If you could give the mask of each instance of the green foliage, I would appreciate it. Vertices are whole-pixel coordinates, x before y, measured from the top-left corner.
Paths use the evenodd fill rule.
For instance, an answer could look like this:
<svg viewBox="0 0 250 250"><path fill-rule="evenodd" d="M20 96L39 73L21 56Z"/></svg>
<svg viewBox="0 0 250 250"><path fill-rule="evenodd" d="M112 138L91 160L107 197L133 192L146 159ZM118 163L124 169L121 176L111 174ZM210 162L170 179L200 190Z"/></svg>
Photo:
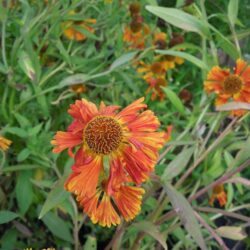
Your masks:
<svg viewBox="0 0 250 250"><path fill-rule="evenodd" d="M227 200L225 207L220 207L217 199L213 205L209 201L213 192L213 187L205 189L249 160L250 137L249 124L249 113L235 120L232 126L228 127L233 120L228 111L240 108L249 109L249 104L234 102L215 108L213 95L208 97L204 91L203 83L209 70L218 64L223 68L230 68L238 57L249 61L250 35L249 0L211 1L194 1L188 5L184 0L173 1L149 0L139 1L141 5L140 16L136 17L150 28L149 34L143 38L144 48L132 48L123 39L125 26L129 26L133 19L128 10L131 1L113 1L107 4L105 0L91 1L68 0L58 1L9 0L0 2L1 41L0 54L0 135L12 141L8 150L0 149L0 248L5 250L33 248L40 249L51 247L58 249L104 249L110 243L114 249L198 249L219 249L220 245L206 228L202 228L197 219L197 212L222 240L233 239L248 249L250 244L246 235L249 231L249 166L223 181ZM160 131L166 131L166 126L173 125L171 139L165 144L151 179L142 185L146 192L143 197L141 211L132 222L123 222L116 228L107 229L92 223L77 201L75 195L65 191L64 183L70 174L73 161L65 151L60 154L52 153L51 141L56 131L65 131L72 120L66 110L78 99L85 98L99 105L102 100L107 105L117 105L123 107L143 96L150 111L154 112L161 122ZM137 72L143 63L148 66L169 57L170 66L162 77L167 82L158 88L145 77L146 73ZM63 31L75 20L72 27L87 38L82 41L70 40ZM166 33L166 46L155 45L154 36L160 32ZM93 32L78 24L89 18L96 18L96 23L91 25ZM79 83L87 89L77 94L73 89ZM105 160L105 172L110 173L108 156ZM204 193L196 199L191 198L204 189ZM221 226L218 219L224 218L225 223ZM177 33L178 40L171 43ZM175 59L184 59L183 64ZM201 207L209 212L200 212ZM152 94L157 91L155 100Z"/></svg>

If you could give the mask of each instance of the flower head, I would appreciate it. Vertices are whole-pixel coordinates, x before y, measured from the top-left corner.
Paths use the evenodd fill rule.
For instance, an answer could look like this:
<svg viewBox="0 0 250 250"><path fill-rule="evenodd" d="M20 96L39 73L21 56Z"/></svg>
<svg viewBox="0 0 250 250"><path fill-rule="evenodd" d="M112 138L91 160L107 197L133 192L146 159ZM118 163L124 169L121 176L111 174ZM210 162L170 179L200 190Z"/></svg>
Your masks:
<svg viewBox="0 0 250 250"><path fill-rule="evenodd" d="M167 34L163 32L157 32L159 33L155 33L154 37L154 41L153 41L155 46L156 46L157 49L165 49L167 46Z"/></svg>
<svg viewBox="0 0 250 250"><path fill-rule="evenodd" d="M176 56L168 55L162 55L157 58L161 61L161 62L165 70L172 69L173 69L177 66L175 65L180 65L184 63L184 60L181 58Z"/></svg>
<svg viewBox="0 0 250 250"><path fill-rule="evenodd" d="M233 100L237 102L243 102L250 103L250 68L244 60L238 59L236 62L236 66L232 72L228 69L223 69L218 66L213 67L208 74L207 79L204 84L205 91L208 93L214 92L216 95L216 107L224 104L230 100ZM232 115L241 115L246 112L243 110L232 111Z"/></svg>
<svg viewBox="0 0 250 250"><path fill-rule="evenodd" d="M157 61L151 64L145 64L144 62L140 62L140 67L138 67L137 72L143 74L143 78L147 83L149 86L147 90L146 89L146 94L151 92L151 100L154 100L158 98L161 100L165 99L165 94L161 88L161 87L166 86L167 86L167 81L165 78L166 71L162 63L163 62Z"/></svg>
<svg viewBox="0 0 250 250"><path fill-rule="evenodd" d="M141 7L139 2L134 2L129 5L129 10L132 17L139 14L140 13L140 9Z"/></svg>
<svg viewBox="0 0 250 250"><path fill-rule="evenodd" d="M0 149L4 151L6 151L10 148L9 147L12 143L12 141L5 138L1 136L0 137Z"/></svg>
<svg viewBox="0 0 250 250"><path fill-rule="evenodd" d="M210 197L209 204L212 205L213 205L214 201L217 200L218 200L221 207L225 206L227 202L227 195L224 189L223 183L219 185L215 186L212 191L212 196Z"/></svg>
<svg viewBox="0 0 250 250"><path fill-rule="evenodd" d="M67 148L69 153L74 158L75 162L72 168L72 172L65 184L67 190L76 194L78 200L83 207L84 211L88 214L93 222L105 226L115 225L120 223L120 218L116 211L116 206L126 221L134 218L136 214L140 211L141 197L144 191L140 188L133 185L138 185L147 180L155 165L158 158L158 150L161 149L166 139L166 133L155 131L159 128L160 124L156 116L149 110L139 111L148 107L143 102L144 97L131 104L118 113L119 106L107 106L102 102L99 109L92 103L84 99L77 101L70 106L69 113L74 119L66 132L58 131L51 143L55 146L53 152L58 153ZM76 148L76 154L72 153L74 148Z"/></svg>
<svg viewBox="0 0 250 250"><path fill-rule="evenodd" d="M140 21L132 20L132 21L129 26L127 26L124 28L123 39L124 42L128 43L130 48L139 49L143 49L145 46L145 39L148 35L150 32L150 30L148 26Z"/></svg>

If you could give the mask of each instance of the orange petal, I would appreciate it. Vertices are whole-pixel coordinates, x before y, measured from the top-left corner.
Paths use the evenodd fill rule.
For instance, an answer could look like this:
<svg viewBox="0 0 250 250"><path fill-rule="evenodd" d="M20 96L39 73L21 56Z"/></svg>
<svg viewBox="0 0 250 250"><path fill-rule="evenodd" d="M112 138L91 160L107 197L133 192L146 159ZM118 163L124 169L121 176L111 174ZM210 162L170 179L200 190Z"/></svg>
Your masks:
<svg viewBox="0 0 250 250"><path fill-rule="evenodd" d="M160 123L158 119L151 110L146 110L137 116L135 120L131 121L128 125L128 129L129 127L130 131L137 132L149 132L154 131L159 128L160 124Z"/></svg>
<svg viewBox="0 0 250 250"><path fill-rule="evenodd" d="M8 150L9 147L12 143L12 141L5 138L1 136L0 137L0 149L2 149L4 151Z"/></svg>
<svg viewBox="0 0 250 250"><path fill-rule="evenodd" d="M82 143L83 139L82 137L82 133L77 133L77 134L70 132L65 132L59 131L59 133L58 131L54 137L54 140L51 141L51 144L55 146L55 148L53 150L54 153L58 153L62 151L67 148L71 149L76 146Z"/></svg>
<svg viewBox="0 0 250 250"><path fill-rule="evenodd" d="M140 212L141 208L142 196L145 192L144 189L138 187L126 186L122 186L118 192L114 194L114 200L119 210L126 221L130 221L131 220Z"/></svg>
<svg viewBox="0 0 250 250"><path fill-rule="evenodd" d="M112 225L116 225L120 224L120 219L114 208L112 204L109 196L105 193L104 194L100 201L101 191L100 191L92 198L85 198L80 201L81 205L84 207L84 211L90 216L90 218L94 224L97 223L102 226L105 227L111 227ZM100 200L99 207L98 205L98 201Z"/></svg>
<svg viewBox="0 0 250 250"><path fill-rule="evenodd" d="M241 59L239 59L236 61L235 74L240 75L243 73L246 68L247 64L247 62Z"/></svg>
<svg viewBox="0 0 250 250"><path fill-rule="evenodd" d="M99 113L95 104L84 99L81 100L78 100L74 103L76 104L71 104L69 109L68 112L72 117L79 120L83 123L86 123L96 115Z"/></svg>
<svg viewBox="0 0 250 250"><path fill-rule="evenodd" d="M96 157L90 162L82 166L74 166L73 171L73 172L70 176L65 183L65 188L70 192L74 192L77 196L82 197L87 196L89 197L95 193L99 177L100 174L103 167L102 162L102 158L100 157Z"/></svg>
<svg viewBox="0 0 250 250"><path fill-rule="evenodd" d="M135 101L125 108L120 112L118 113L116 117L119 119L120 119L125 122L128 122L134 120L134 119L137 115L137 112L142 109L147 107L147 105L143 103L144 99L144 97L141 98Z"/></svg>
<svg viewBox="0 0 250 250"><path fill-rule="evenodd" d="M142 182L147 180L150 174L153 170L155 164L155 160L153 160L141 150L139 150L135 152L133 152L131 148L127 148L124 152L123 157L125 164L125 168L128 173L136 184L141 184Z"/></svg>

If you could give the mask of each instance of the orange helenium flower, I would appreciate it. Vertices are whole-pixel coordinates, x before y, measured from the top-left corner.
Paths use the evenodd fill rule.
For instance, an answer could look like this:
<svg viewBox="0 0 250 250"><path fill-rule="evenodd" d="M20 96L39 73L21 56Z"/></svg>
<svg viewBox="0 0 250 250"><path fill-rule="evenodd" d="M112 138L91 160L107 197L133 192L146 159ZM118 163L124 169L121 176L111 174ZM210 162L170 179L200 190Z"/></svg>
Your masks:
<svg viewBox="0 0 250 250"><path fill-rule="evenodd" d="M0 149L4 151L6 151L10 148L9 147L12 143L12 141L5 138L1 136L0 137Z"/></svg>
<svg viewBox="0 0 250 250"><path fill-rule="evenodd" d="M161 88L162 87L167 86L167 82L165 78L166 71L162 62L155 62L152 64L145 64L144 62L140 62L141 68L140 66L137 70L138 73L142 73L143 75L143 79L147 82L149 86L147 90L146 89L146 94L150 92L152 93L151 96L151 100L156 100L154 99L159 98L162 102L163 98L164 100L165 94Z"/></svg>
<svg viewBox="0 0 250 250"><path fill-rule="evenodd" d="M72 172L65 184L67 190L76 194L78 199L84 210L90 217L94 223L98 222L104 226L109 226L119 224L120 220L111 201L112 200L126 221L135 217L140 210L141 196L144 192L142 188L131 186L133 183L140 184L148 179L149 175L154 169L158 156L158 150L161 149L166 139L166 133L162 132L156 132L160 124L156 116L149 110L138 112L147 107L143 102L144 98L140 98L118 113L119 106L107 106L102 102L98 111L96 105L84 99L77 101L70 106L69 113L74 119L66 132L58 131L51 143L55 146L53 152L58 153L68 148L69 154L73 156L72 148L79 146L75 155L75 163L72 167ZM107 163L108 160L109 166L107 170ZM126 199L131 201L126 203Z"/></svg>
<svg viewBox="0 0 250 250"><path fill-rule="evenodd" d="M86 35L78 30L77 31L77 27L83 28L83 29L88 31L89 32L94 33L95 31L95 29L94 28L90 26L90 24L94 24L96 23L96 19L85 19L87 20L79 21L71 21L64 23L64 26L66 26L66 29L64 30L64 34L68 39L73 40L80 41L84 41L87 37Z"/></svg>
<svg viewBox="0 0 250 250"><path fill-rule="evenodd" d="M165 49L167 46L167 34L163 32L157 32L159 33L155 33L154 36L154 41L153 39L154 45L155 45L157 49Z"/></svg>
<svg viewBox="0 0 250 250"><path fill-rule="evenodd" d="M132 22L130 26L126 26L124 29L123 37L123 41L124 41L128 43L130 48L139 49L144 49L145 45L145 39L148 35L150 32L148 25L137 22Z"/></svg>
<svg viewBox="0 0 250 250"><path fill-rule="evenodd" d="M209 204L212 205L213 205L214 201L217 200L218 200L221 207L225 206L227 202L227 195L224 189L223 183L219 185L215 186L212 191L212 195L209 201Z"/></svg>
<svg viewBox="0 0 250 250"><path fill-rule="evenodd" d="M228 69L222 69L218 66L213 67L208 74L207 79L204 84L205 90L209 93L213 92L217 95L216 102L216 107L225 104L229 99L233 100L237 102L243 102L250 103L250 68L244 60L238 59L236 62L236 66L233 73ZM243 110L236 110L231 112L234 115L241 115L246 112Z"/></svg>
<svg viewBox="0 0 250 250"><path fill-rule="evenodd" d="M175 65L180 65L184 63L184 60L182 58L174 56L167 55L163 55L158 57L161 62L162 63L165 70L172 69L173 69L177 66Z"/></svg>

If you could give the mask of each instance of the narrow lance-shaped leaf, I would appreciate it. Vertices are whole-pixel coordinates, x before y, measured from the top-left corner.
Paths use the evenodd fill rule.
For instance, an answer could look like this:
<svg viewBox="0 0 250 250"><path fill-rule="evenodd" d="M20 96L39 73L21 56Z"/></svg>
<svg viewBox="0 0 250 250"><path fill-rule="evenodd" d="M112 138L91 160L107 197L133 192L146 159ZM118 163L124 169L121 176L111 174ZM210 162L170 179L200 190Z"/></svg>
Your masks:
<svg viewBox="0 0 250 250"><path fill-rule="evenodd" d="M167 87L162 87L163 90L166 94L168 98L175 108L182 114L184 113L185 109L181 101L177 95L172 90Z"/></svg>
<svg viewBox="0 0 250 250"><path fill-rule="evenodd" d="M63 186L64 184L65 178L60 179L58 182L55 186L50 192L43 206L39 215L39 219L40 219L49 211L68 198L70 194L69 193L65 191Z"/></svg>
<svg viewBox="0 0 250 250"><path fill-rule="evenodd" d="M204 240L202 236L200 227L198 223L193 210L189 202L185 199L183 195L172 187L169 183L164 183L164 188L175 210L179 216L181 220L182 223L187 231L193 238L197 243L202 250L207 249Z"/></svg>
<svg viewBox="0 0 250 250"><path fill-rule="evenodd" d="M33 197L33 193L32 184L30 180L32 173L32 172L27 170L19 173L17 180L17 183L15 189L18 206L22 214L25 214L29 208L32 202Z"/></svg>
<svg viewBox="0 0 250 250"><path fill-rule="evenodd" d="M176 158L169 163L166 168L161 178L164 181L168 181L180 174L185 168L187 165L193 153L195 148L193 147L189 147L191 148L186 149L176 156Z"/></svg>
<svg viewBox="0 0 250 250"><path fill-rule="evenodd" d="M20 66L26 75L32 80L36 79L35 78L35 70L30 58L28 54L24 51L22 51L19 56L19 60L18 62Z"/></svg>
<svg viewBox="0 0 250 250"><path fill-rule="evenodd" d="M225 238L226 238L239 241L245 239L247 236L248 235L244 232L242 227L238 226L223 226L218 228L217 227L216 231L219 235Z"/></svg>
<svg viewBox="0 0 250 250"><path fill-rule="evenodd" d="M235 23L237 19L238 14L239 0L230 0L228 6L228 17L230 21L232 26L234 26Z"/></svg>
<svg viewBox="0 0 250 250"><path fill-rule="evenodd" d="M168 248L166 244L166 239L164 239L163 235L160 233L158 227L153 224L152 222L148 221L140 221L142 222L134 223L133 226L135 227L139 230L144 232L150 235L158 241L162 246L165 250L169 249Z"/></svg>
<svg viewBox="0 0 250 250"><path fill-rule="evenodd" d="M157 53L165 55L168 55L180 57L190 62L196 66L202 69L208 70L208 68L206 64L201 60L185 52L172 50L156 50L156 54Z"/></svg>
<svg viewBox="0 0 250 250"><path fill-rule="evenodd" d="M59 88L60 88L77 84L82 83L86 83L87 81L101 77L105 75L107 75L116 69L127 63L133 59L137 54L137 52L130 52L130 53L123 55L114 61L111 65L107 70L97 74L93 75L89 75L81 73L72 75L62 80L59 84Z"/></svg>
<svg viewBox="0 0 250 250"><path fill-rule="evenodd" d="M55 214L51 212L48 212L42 219L42 220L44 223L52 233L52 234L61 239L69 242L73 242L72 235L70 231L70 229L66 221L65 221L60 218Z"/></svg>
<svg viewBox="0 0 250 250"><path fill-rule="evenodd" d="M153 6L146 6L146 9L150 12L161 18L167 22L177 27L187 31L192 31L208 38L210 34L208 26L204 22L193 16L184 12L184 11L173 8L169 8Z"/></svg>
<svg viewBox="0 0 250 250"><path fill-rule="evenodd" d="M0 211L0 224L8 223L8 222L13 220L18 217L19 217L19 215L11 211L3 210L4 211Z"/></svg>

